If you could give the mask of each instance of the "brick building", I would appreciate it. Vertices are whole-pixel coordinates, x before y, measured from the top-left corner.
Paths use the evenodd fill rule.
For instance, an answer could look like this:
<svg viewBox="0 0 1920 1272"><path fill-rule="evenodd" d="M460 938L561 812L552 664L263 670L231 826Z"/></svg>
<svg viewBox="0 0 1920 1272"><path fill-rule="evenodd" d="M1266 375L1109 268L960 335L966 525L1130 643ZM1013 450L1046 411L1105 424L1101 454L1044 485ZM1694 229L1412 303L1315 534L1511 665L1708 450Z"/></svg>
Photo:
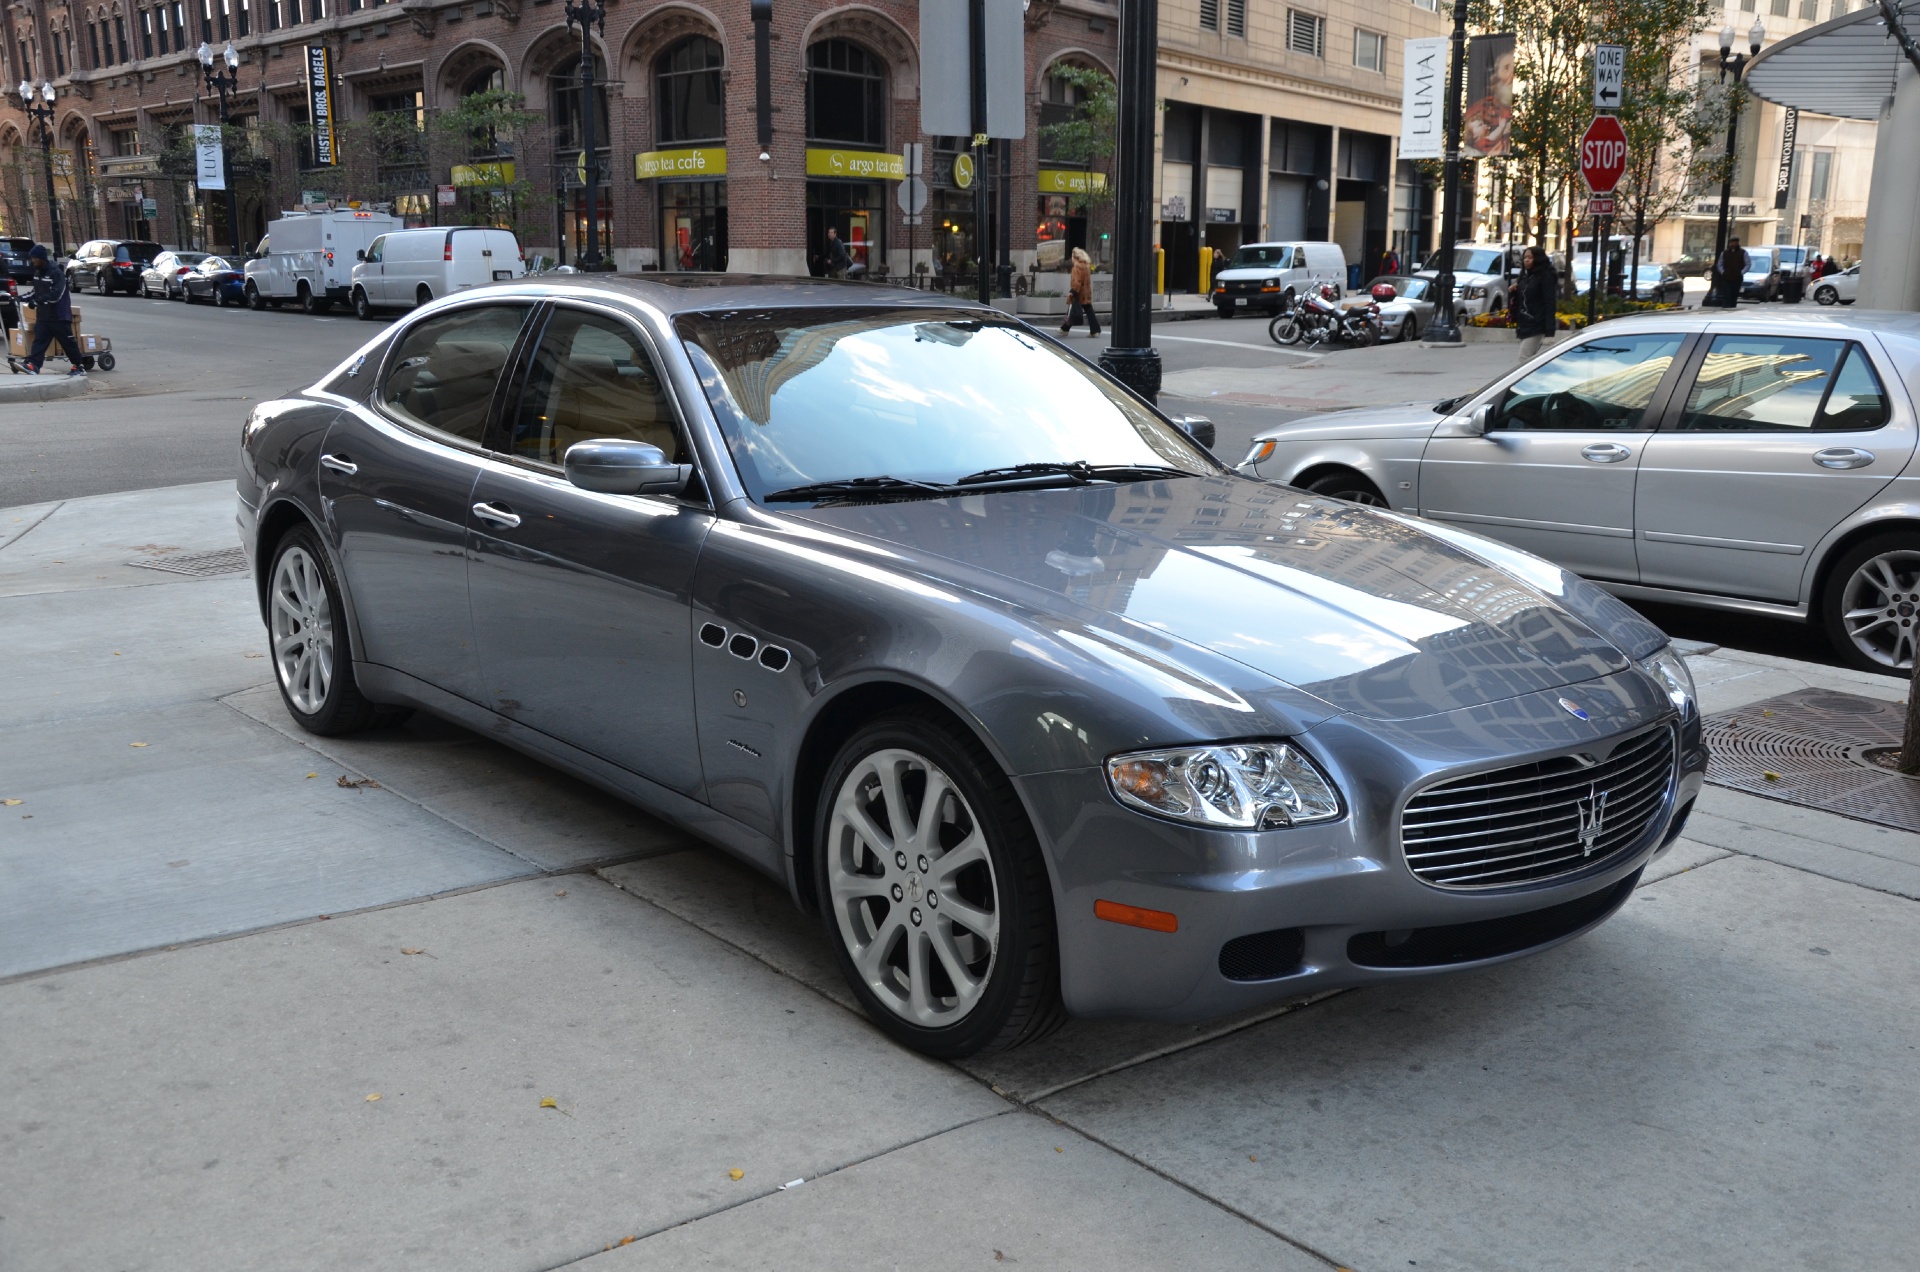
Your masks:
<svg viewBox="0 0 1920 1272"><path fill-rule="evenodd" d="M53 83L55 188L67 250L90 236L150 237L176 246L255 242L276 210L318 198L388 204L414 224L507 220L529 252L575 260L585 243L579 32L566 26L562 0L13 0L0 9L0 83ZM723 268L791 273L817 269L829 224L875 272L907 273L910 230L918 266L972 254L973 198L956 177L957 140L919 135L917 0L773 0L770 49L772 142L762 159L756 110L754 31L747 0L610 0L603 38L597 33L602 242L620 268ZM1051 73L1061 63L1113 70L1117 11L1113 0L1031 0L1027 10L1029 136L1007 148L1009 245L1023 267L1043 238L1101 243L1077 190L1093 183L1042 151L1037 126L1070 110L1073 96ZM188 124L218 122L218 101L204 86L195 52L202 42L239 52L238 86L228 105L240 232L228 233L223 196L193 188ZM0 105L0 218L10 231L50 238L41 135L10 88ZM317 168L308 141L307 48L331 49L342 162ZM477 94L520 97L523 127L508 141L447 132L433 125ZM895 200L903 143L925 143L931 202L919 225L909 227Z"/></svg>

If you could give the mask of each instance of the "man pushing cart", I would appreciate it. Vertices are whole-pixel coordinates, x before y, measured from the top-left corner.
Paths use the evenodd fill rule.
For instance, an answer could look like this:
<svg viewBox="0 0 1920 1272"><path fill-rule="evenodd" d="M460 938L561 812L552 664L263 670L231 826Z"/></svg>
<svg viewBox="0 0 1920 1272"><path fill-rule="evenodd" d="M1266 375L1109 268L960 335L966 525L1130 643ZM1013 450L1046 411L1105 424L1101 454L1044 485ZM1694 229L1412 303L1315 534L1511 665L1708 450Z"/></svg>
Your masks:
<svg viewBox="0 0 1920 1272"><path fill-rule="evenodd" d="M31 305L34 317L30 349L24 358L9 357L11 368L28 374L39 374L51 345L57 343L70 364L69 376L84 376L94 359L84 352L72 329L74 313L68 280L63 270L56 269L45 245L35 245L28 254L34 273ZM103 368L108 366L106 354L100 360Z"/></svg>

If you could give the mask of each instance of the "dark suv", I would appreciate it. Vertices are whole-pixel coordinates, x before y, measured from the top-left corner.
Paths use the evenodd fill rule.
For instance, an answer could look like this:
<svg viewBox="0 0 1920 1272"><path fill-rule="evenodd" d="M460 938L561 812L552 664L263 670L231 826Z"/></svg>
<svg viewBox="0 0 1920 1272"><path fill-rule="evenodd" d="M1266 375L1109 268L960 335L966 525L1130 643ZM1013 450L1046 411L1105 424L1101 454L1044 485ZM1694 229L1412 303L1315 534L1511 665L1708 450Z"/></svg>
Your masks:
<svg viewBox="0 0 1920 1272"><path fill-rule="evenodd" d="M9 327L18 323L17 298L31 294L33 271L28 255L35 241L26 237L0 236L0 322Z"/></svg>
<svg viewBox="0 0 1920 1272"><path fill-rule="evenodd" d="M70 286L76 291L90 288L102 296L118 290L133 295L141 290L142 270L163 250L160 244L148 241L103 239L90 241L82 245L68 262L67 271Z"/></svg>

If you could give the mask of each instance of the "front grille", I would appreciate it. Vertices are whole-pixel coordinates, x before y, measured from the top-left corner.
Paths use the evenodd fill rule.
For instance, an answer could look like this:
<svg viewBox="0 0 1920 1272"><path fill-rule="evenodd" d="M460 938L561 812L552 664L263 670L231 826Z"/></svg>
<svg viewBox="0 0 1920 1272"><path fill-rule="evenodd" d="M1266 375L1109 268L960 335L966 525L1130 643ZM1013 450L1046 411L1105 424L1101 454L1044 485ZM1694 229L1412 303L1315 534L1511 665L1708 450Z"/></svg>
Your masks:
<svg viewBox="0 0 1920 1272"><path fill-rule="evenodd" d="M1640 842L1665 807L1675 772L1675 737L1670 726L1662 726L1621 741L1605 759L1594 763L1590 756L1564 756L1447 781L1421 790L1409 801L1402 817L1402 846L1409 868L1423 881L1444 888L1479 889L1538 882L1598 864Z"/></svg>

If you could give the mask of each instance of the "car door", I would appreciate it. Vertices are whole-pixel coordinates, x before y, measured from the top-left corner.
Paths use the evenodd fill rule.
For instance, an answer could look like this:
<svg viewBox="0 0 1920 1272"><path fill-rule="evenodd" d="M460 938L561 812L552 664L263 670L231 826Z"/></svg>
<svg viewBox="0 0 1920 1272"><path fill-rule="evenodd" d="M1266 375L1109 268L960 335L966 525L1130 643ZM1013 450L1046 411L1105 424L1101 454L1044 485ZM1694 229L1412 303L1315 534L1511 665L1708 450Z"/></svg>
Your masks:
<svg viewBox="0 0 1920 1272"><path fill-rule="evenodd" d="M1419 486L1422 515L1465 524L1589 576L1632 583L1638 576L1634 536L1634 489L1640 458L1665 395L1670 393L1687 335L1642 331L1593 338L1571 347L1507 387L1492 401L1484 435L1448 435L1438 429L1422 455Z"/></svg>
<svg viewBox="0 0 1920 1272"><path fill-rule="evenodd" d="M690 601L694 566L714 518L703 496L626 496L589 492L568 483L561 464L568 446L592 438L648 441L679 462L692 463L680 415L647 339L617 313L583 305L560 305L547 317L512 407L504 411L497 449L507 454L484 463L473 495L471 595L486 706L672 789L698 796L702 773L694 733Z"/></svg>
<svg viewBox="0 0 1920 1272"><path fill-rule="evenodd" d="M372 304L384 304L388 299L384 259L389 240L387 236L383 235L374 239L365 250L362 264L364 268L357 271L357 282Z"/></svg>
<svg viewBox="0 0 1920 1272"><path fill-rule="evenodd" d="M1885 388L1895 369L1877 361L1860 340L1767 333L1717 334L1692 357L1684 393L1676 393L1663 429L1647 442L1641 465L1635 518L1643 584L1784 601L1796 600L1814 549L1834 526L1873 497L1904 468L1915 447L1915 426L1907 411L1895 410Z"/></svg>
<svg viewBox="0 0 1920 1272"><path fill-rule="evenodd" d="M467 521L498 386L511 361L531 304L497 303L463 307L410 325L395 339L370 398L335 418L321 455L320 489L339 543L343 578L359 626L364 657L471 700L479 700L478 673L468 595Z"/></svg>

